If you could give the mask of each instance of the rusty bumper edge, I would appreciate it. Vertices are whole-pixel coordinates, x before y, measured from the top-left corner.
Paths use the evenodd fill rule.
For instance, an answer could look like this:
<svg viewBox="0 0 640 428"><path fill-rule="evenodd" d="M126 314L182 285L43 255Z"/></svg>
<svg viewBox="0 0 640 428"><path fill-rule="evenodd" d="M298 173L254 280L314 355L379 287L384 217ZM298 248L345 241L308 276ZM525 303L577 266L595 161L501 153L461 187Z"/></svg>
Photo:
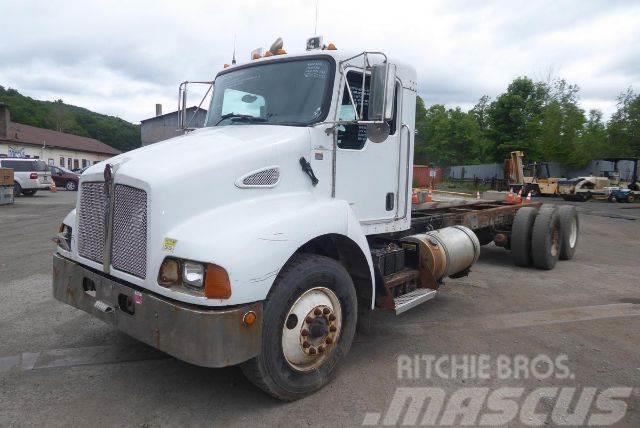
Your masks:
<svg viewBox="0 0 640 428"><path fill-rule="evenodd" d="M186 362L207 367L223 367L238 364L259 355L261 346L262 318L262 301L237 307L216 309L186 304L166 299L145 291L136 291L131 287L107 277L54 253L53 260L53 294L56 299L82 310L114 326L128 335ZM251 326L243 324L243 317L249 310L257 314L256 322ZM95 284L95 291L86 292L84 284ZM130 304L129 308L119 306L126 302L128 297Z"/></svg>

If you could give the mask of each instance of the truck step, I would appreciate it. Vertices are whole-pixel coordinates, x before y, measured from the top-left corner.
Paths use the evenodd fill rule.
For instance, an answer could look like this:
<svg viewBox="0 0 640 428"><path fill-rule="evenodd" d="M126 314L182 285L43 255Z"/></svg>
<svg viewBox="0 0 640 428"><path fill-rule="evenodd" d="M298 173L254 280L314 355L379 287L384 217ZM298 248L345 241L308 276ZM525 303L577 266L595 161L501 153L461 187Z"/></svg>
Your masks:
<svg viewBox="0 0 640 428"><path fill-rule="evenodd" d="M438 291L431 289L423 288L419 288L395 298L394 299L396 316L418 305L435 297Z"/></svg>

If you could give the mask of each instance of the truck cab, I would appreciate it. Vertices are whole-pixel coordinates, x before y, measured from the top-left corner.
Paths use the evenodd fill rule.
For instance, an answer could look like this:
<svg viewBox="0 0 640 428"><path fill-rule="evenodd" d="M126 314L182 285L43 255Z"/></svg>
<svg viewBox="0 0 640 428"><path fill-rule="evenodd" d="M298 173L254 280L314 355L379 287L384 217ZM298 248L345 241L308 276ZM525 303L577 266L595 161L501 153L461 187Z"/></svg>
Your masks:
<svg viewBox="0 0 640 428"><path fill-rule="evenodd" d="M90 167L80 178L77 207L66 216L58 234L53 273L54 297L97 317L136 338L185 361L210 368L241 364L247 377L270 394L285 400L297 399L324 386L341 356L349 350L357 322L377 307L402 310L432 297L445 270L438 275L427 268L418 249L428 245L441 249L446 243L416 239L400 243L398 239L411 233L411 192L417 82L415 70L379 52L344 53L329 45L292 55L277 46L245 63L226 67L215 76L205 127L174 138L122 154ZM477 260L477 239L468 235L464 241L473 254L461 271Z"/></svg>

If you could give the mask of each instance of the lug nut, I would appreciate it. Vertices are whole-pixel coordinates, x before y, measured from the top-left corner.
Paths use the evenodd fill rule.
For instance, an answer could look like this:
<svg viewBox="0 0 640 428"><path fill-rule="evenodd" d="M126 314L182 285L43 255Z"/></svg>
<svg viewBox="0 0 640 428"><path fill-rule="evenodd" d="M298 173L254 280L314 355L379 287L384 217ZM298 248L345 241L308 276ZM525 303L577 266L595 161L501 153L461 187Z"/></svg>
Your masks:
<svg viewBox="0 0 640 428"><path fill-rule="evenodd" d="M302 345L305 349L310 347L310 346L309 342L305 341L304 341Z"/></svg>
<svg viewBox="0 0 640 428"><path fill-rule="evenodd" d="M301 334L304 338L305 337L309 335L309 331L305 329L304 328L301 332Z"/></svg>
<svg viewBox="0 0 640 428"><path fill-rule="evenodd" d="M334 326L330 326L329 330L331 331L329 332L336 332L337 330L338 329Z"/></svg>
<svg viewBox="0 0 640 428"><path fill-rule="evenodd" d="M323 347L322 345L318 347L318 353L323 353L325 350L324 345Z"/></svg>
<svg viewBox="0 0 640 428"><path fill-rule="evenodd" d="M322 311L318 308L317 307L314 311L314 315L318 316L321 315Z"/></svg>
<svg viewBox="0 0 640 428"><path fill-rule="evenodd" d="M328 344L329 345L333 343L333 340L329 337L327 337L325 341L327 345Z"/></svg>
<svg viewBox="0 0 640 428"><path fill-rule="evenodd" d="M316 353L316 349L312 347L309 350L309 354L311 355L315 355Z"/></svg>
<svg viewBox="0 0 640 428"><path fill-rule="evenodd" d="M327 315L332 311L328 308L324 308L323 311L324 314Z"/></svg>
<svg viewBox="0 0 640 428"><path fill-rule="evenodd" d="M310 323L314 320L313 319L311 316L307 316L305 319L305 322L309 324Z"/></svg>
<svg viewBox="0 0 640 428"><path fill-rule="evenodd" d="M328 316L329 320L330 321L334 321L336 318L334 314L332 314Z"/></svg>

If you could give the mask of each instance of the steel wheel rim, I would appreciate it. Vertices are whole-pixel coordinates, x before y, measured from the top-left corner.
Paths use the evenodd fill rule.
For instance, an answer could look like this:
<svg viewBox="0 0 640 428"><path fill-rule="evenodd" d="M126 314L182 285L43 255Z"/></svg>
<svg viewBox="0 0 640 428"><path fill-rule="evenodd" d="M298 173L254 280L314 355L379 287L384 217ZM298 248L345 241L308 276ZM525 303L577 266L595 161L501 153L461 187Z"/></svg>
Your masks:
<svg viewBox="0 0 640 428"><path fill-rule="evenodd" d="M577 222L575 218L572 218L571 225L569 242L570 248L574 248L576 244L577 240L578 233Z"/></svg>
<svg viewBox="0 0 640 428"><path fill-rule="evenodd" d="M282 328L282 347L284 358L291 367L298 371L305 372L317 369L328 359L339 339L342 323L341 305L337 296L333 291L325 287L316 287L304 292L293 304L286 315Z"/></svg>
<svg viewBox="0 0 640 428"><path fill-rule="evenodd" d="M68 182L67 182L66 186L65 186L67 190L72 191L75 189L75 183L74 183L70 181Z"/></svg>

